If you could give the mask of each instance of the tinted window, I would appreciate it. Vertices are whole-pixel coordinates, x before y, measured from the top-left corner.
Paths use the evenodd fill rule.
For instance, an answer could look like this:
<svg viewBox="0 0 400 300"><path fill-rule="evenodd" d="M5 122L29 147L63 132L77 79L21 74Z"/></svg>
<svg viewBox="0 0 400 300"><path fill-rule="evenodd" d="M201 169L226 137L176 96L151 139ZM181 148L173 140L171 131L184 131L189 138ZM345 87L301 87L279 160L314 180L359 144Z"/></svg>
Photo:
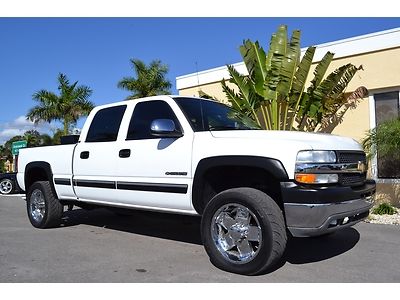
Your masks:
<svg viewBox="0 0 400 300"><path fill-rule="evenodd" d="M177 97L175 100L181 108L192 127L194 131L201 131L232 130L244 130L259 129L259 126L250 118L234 110L230 107L224 104L218 102L200 99L201 98L191 98Z"/></svg>
<svg viewBox="0 0 400 300"><path fill-rule="evenodd" d="M375 101L375 106L376 124L378 125L385 121L397 118L399 117L399 92L395 91L397 92L392 92L376 94L374 95Z"/></svg>
<svg viewBox="0 0 400 300"><path fill-rule="evenodd" d="M201 105L201 101L197 100L198 99L184 98L176 98L175 100L183 112L185 116L189 122L191 126L194 131L204 131L204 124L202 118Z"/></svg>
<svg viewBox="0 0 400 300"><path fill-rule="evenodd" d="M119 128L126 108L126 104L121 106L118 106L107 108L102 109L97 112L91 123L86 140L86 142L105 142L114 141L117 139Z"/></svg>
<svg viewBox="0 0 400 300"><path fill-rule="evenodd" d="M376 125L379 125L386 121L398 118L400 117L399 92L395 90L395 92L380 93L374 95L375 101L375 107ZM377 160L378 178L400 178L400 160L395 157L383 157L378 150L377 156Z"/></svg>
<svg viewBox="0 0 400 300"><path fill-rule="evenodd" d="M170 107L166 102L159 100L154 101L141 102L136 105L133 113L129 127L127 136L127 140L135 140L146 139L159 138L151 135L150 128L152 121L159 119L170 119L174 121L176 129L181 130L180 125L174 113Z"/></svg>

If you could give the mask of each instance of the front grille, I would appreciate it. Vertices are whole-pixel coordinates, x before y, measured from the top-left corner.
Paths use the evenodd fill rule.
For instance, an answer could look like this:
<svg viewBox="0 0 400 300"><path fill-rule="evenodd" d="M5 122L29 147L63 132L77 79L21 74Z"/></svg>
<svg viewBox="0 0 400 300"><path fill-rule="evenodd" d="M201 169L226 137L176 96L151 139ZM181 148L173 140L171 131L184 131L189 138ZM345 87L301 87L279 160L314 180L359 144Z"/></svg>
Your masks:
<svg viewBox="0 0 400 300"><path fill-rule="evenodd" d="M339 174L339 183L344 186L353 186L360 185L364 184L364 183L366 179L366 173L362 174L354 173L356 174L351 173L353 174Z"/></svg>
<svg viewBox="0 0 400 300"><path fill-rule="evenodd" d="M356 151L358 152L348 151L340 151L338 152L337 153L338 163L346 164L347 163L354 163L358 164L360 161L364 163L366 163L366 156L364 152ZM341 173L343 174L339 174L339 183L343 186L355 186L362 185L365 183L366 177L366 173Z"/></svg>
<svg viewBox="0 0 400 300"><path fill-rule="evenodd" d="M366 156L364 152L358 152L340 151L342 152L337 152L338 159L338 163L358 163L359 161L366 162Z"/></svg>

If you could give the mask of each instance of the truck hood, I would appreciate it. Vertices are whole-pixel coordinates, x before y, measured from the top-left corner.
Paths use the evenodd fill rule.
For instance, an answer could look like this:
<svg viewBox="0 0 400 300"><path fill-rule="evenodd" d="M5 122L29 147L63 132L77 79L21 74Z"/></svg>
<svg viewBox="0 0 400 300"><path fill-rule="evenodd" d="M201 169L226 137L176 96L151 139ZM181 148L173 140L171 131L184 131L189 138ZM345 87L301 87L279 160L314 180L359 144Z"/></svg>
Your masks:
<svg viewBox="0 0 400 300"><path fill-rule="evenodd" d="M299 144L308 144L309 149L322 150L363 150L360 144L351 138L339 136L331 134L312 133L304 132L268 130L230 130L228 131L211 131L212 136L216 138L243 139L261 139L275 141L283 141L287 142L289 141L296 142Z"/></svg>

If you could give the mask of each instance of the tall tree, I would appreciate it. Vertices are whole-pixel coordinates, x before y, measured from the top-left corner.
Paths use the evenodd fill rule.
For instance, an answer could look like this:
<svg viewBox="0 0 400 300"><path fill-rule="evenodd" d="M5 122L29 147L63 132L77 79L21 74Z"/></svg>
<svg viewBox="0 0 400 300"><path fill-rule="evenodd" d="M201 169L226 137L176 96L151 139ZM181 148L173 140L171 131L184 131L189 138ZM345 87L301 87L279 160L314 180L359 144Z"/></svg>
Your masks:
<svg viewBox="0 0 400 300"><path fill-rule="evenodd" d="M4 143L4 145L0 146L0 159L7 160L13 160L12 150L12 146L13 142L22 141L27 141L27 147L48 146L54 144L51 137L46 134L41 134L36 130L30 130L21 135L17 135L11 138Z"/></svg>
<svg viewBox="0 0 400 300"><path fill-rule="evenodd" d="M29 130L24 133L23 139L27 141L27 145L28 147L47 146L52 145L52 138L47 134L41 134L36 130Z"/></svg>
<svg viewBox="0 0 400 300"><path fill-rule="evenodd" d="M359 88L349 96L345 91L349 83L358 70L362 68L349 64L340 67L328 75L326 74L334 54L328 51L316 66L313 78L306 90L306 80L310 71L316 47L309 47L301 59L300 40L300 30L293 31L291 38L288 38L286 25L281 25L272 36L267 53L257 42L246 40L240 48L240 52L249 75L240 74L233 66L227 65L230 76L229 82L235 85L235 90L222 81L222 87L233 108L244 115L253 118L263 129L320 131L329 132L341 121L345 112L350 108L354 108L359 100L368 95L367 89L363 87Z"/></svg>
<svg viewBox="0 0 400 300"><path fill-rule="evenodd" d="M168 71L168 65L162 64L160 60L153 60L148 66L142 61L138 59L131 59L130 61L134 72L136 77L123 77L118 83L118 87L132 92L132 94L127 97L127 100L150 96L154 96L162 94L171 94L170 89L172 86L171 82L165 77Z"/></svg>
<svg viewBox="0 0 400 300"><path fill-rule="evenodd" d="M47 90L40 90L33 95L33 100L37 101L40 104L34 106L28 113L26 118L36 123L43 121L49 122L57 120L62 121L64 126L64 135L67 135L72 125L76 124L78 119L83 116L87 116L93 108L94 104L89 99L93 91L88 86L82 85L78 86L78 80L71 85L66 75L60 73L58 77L58 84L59 95Z"/></svg>

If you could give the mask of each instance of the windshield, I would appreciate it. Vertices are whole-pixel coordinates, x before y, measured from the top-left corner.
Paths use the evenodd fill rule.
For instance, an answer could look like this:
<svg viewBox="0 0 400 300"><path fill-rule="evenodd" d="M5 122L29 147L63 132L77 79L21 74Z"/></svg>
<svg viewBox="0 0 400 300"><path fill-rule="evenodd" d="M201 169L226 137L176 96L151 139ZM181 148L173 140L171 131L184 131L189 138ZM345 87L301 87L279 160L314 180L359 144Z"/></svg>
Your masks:
<svg viewBox="0 0 400 300"><path fill-rule="evenodd" d="M249 130L260 129L254 121L247 117L240 114L225 104L198 98L192 98L176 97L175 100L185 115L192 127L194 131L205 131L228 130Z"/></svg>

